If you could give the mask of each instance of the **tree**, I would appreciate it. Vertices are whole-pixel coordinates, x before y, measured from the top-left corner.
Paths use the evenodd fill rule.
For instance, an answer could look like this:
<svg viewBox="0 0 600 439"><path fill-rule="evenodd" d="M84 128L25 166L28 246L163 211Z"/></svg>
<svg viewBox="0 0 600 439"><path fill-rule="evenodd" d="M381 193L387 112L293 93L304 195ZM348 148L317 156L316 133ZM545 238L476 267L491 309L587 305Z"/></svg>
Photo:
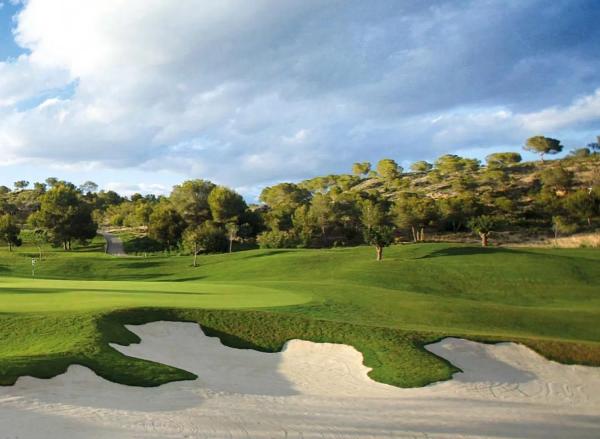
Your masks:
<svg viewBox="0 0 600 439"><path fill-rule="evenodd" d="M524 147L525 150L539 154L542 162L544 161L544 154L555 154L561 152L563 148L559 140L547 137L541 136L536 136L528 138Z"/></svg>
<svg viewBox="0 0 600 439"><path fill-rule="evenodd" d="M565 192L569 190L572 184L574 176L572 172L565 169L561 166L555 166L550 168L543 170L540 176L541 181L545 189L554 191L555 192L560 191Z"/></svg>
<svg viewBox="0 0 600 439"><path fill-rule="evenodd" d="M147 201L142 198L141 200L135 203L134 216L135 220L139 225L144 226L148 226L149 222L150 222L150 218L153 212L153 207L151 203Z"/></svg>
<svg viewBox="0 0 600 439"><path fill-rule="evenodd" d="M597 136L597 141L595 142L589 143L587 146L591 151L598 152L600 151L600 136Z"/></svg>
<svg viewBox="0 0 600 439"><path fill-rule="evenodd" d="M29 182L29 181L24 180L20 180L13 183L16 190L22 190L28 187L30 183Z"/></svg>
<svg viewBox="0 0 600 439"><path fill-rule="evenodd" d="M222 186L216 186L210 193L207 200L213 220L223 224L231 222L237 222L237 220L246 209L247 206L242 196L232 190Z"/></svg>
<svg viewBox="0 0 600 439"><path fill-rule="evenodd" d="M301 205L308 204L311 198L310 192L306 189L292 183L282 183L263 189L260 195L259 200L267 205L268 209L265 218L267 223L272 230L287 230L292 227L292 216L295 210Z"/></svg>
<svg viewBox="0 0 600 439"><path fill-rule="evenodd" d="M36 183L35 181L33 190L37 195L41 195L45 193L47 188L46 184L37 182Z"/></svg>
<svg viewBox="0 0 600 439"><path fill-rule="evenodd" d="M352 169L352 173L357 176L364 176L368 174L370 172L371 168L371 164L368 162L358 162L353 164Z"/></svg>
<svg viewBox="0 0 600 439"><path fill-rule="evenodd" d="M553 216L552 221L552 228L554 235L555 245L558 245L558 239L561 234L568 234L576 232L576 225L570 224L564 217L560 216Z"/></svg>
<svg viewBox="0 0 600 439"><path fill-rule="evenodd" d="M207 221L198 225L192 225L185 230L183 237L184 244L192 251L193 257L193 266L197 267L197 255L202 251L208 252L223 251L227 246L227 239L222 228L217 224L211 221Z"/></svg>
<svg viewBox="0 0 600 439"><path fill-rule="evenodd" d="M394 230L389 224L389 218L385 207L383 203L367 199L361 203L361 222L363 226L363 236L366 243L375 247L376 251L376 260L381 261L383 257L383 249L393 243L394 239Z"/></svg>
<svg viewBox="0 0 600 439"><path fill-rule="evenodd" d="M31 215L30 222L35 226L46 230L51 241L56 245L62 245L64 250L70 250L72 241L84 242L95 237L97 230L97 225L92 218L92 207L81 199L80 194L72 184L57 184L45 193L40 199L40 210Z"/></svg>
<svg viewBox="0 0 600 439"><path fill-rule="evenodd" d="M586 147L582 148L580 148L574 149L569 152L569 156L571 157L578 158L582 158L589 157L591 154L590 148Z"/></svg>
<svg viewBox="0 0 600 439"><path fill-rule="evenodd" d="M486 160L488 168L493 169L500 169L521 162L522 158L520 154L512 152L503 152L501 153L494 153L486 156Z"/></svg>
<svg viewBox="0 0 600 439"><path fill-rule="evenodd" d="M395 224L400 228L408 228L411 230L414 242L420 241L424 241L424 228L437 218L438 213L435 203L432 199L427 197L404 196L396 200L392 208L392 216Z"/></svg>
<svg viewBox="0 0 600 439"><path fill-rule="evenodd" d="M592 224L592 218L600 216L600 188L595 188L591 190L587 190L581 189L571 194L564 199L564 208L572 218L576 218L580 221L583 217L590 227Z"/></svg>
<svg viewBox="0 0 600 439"><path fill-rule="evenodd" d="M314 221L315 225L319 228L321 235L322 245L327 246L327 230L335 220L335 212L333 206L333 202L329 196L325 194L316 194L313 198L310 205L309 214Z"/></svg>
<svg viewBox="0 0 600 439"><path fill-rule="evenodd" d="M42 249L44 244L48 242L48 235L47 231L41 228L36 228L32 236L32 241L38 249L40 262L41 261L43 260L43 256Z"/></svg>
<svg viewBox="0 0 600 439"><path fill-rule="evenodd" d="M80 190L84 193L91 193L89 194L96 192L98 189L98 185L92 181L86 181L80 186Z"/></svg>
<svg viewBox="0 0 600 439"><path fill-rule="evenodd" d="M376 251L376 260L381 261L383 257L383 248L391 245L394 241L394 228L387 225L377 226L370 228L364 229L364 238L365 242L375 247Z"/></svg>
<svg viewBox="0 0 600 439"><path fill-rule="evenodd" d="M439 157L434 163L435 167L440 173L444 174L448 174L462 171L465 164L462 158L459 156L451 154L447 154Z"/></svg>
<svg viewBox="0 0 600 439"><path fill-rule="evenodd" d="M294 230L300 241L300 245L304 247L308 247L311 245L313 234L317 228L314 218L311 213L310 207L307 205L300 205L294 212L292 219Z"/></svg>
<svg viewBox="0 0 600 439"><path fill-rule="evenodd" d="M229 253L232 253L233 247L233 243L237 238L238 240L238 233L240 230L240 226L235 222L228 222L225 227L227 232L229 243Z"/></svg>
<svg viewBox="0 0 600 439"><path fill-rule="evenodd" d="M488 244L488 239L490 234L497 225L496 221L493 217L486 215L481 215L473 218L469 221L468 225L471 230L479 235L481 239L481 243L482 247L486 247Z"/></svg>
<svg viewBox="0 0 600 439"><path fill-rule="evenodd" d="M411 164L410 169L415 172L426 172L432 169L433 167L434 166L426 161L418 161Z"/></svg>
<svg viewBox="0 0 600 439"><path fill-rule="evenodd" d="M169 251L179 243L186 225L184 220L176 209L167 204L162 204L151 214L148 232L148 236L153 239L159 242Z"/></svg>
<svg viewBox="0 0 600 439"><path fill-rule="evenodd" d="M475 197L468 194L462 195L439 200L438 206L441 219L451 231L456 232L462 229L467 225L469 218L476 216L480 209L480 206Z"/></svg>
<svg viewBox="0 0 600 439"><path fill-rule="evenodd" d="M386 180L391 180L397 178L401 174L403 170L394 160L390 159L383 159L378 162L376 169L379 176Z"/></svg>
<svg viewBox="0 0 600 439"><path fill-rule="evenodd" d="M479 170L481 165L481 162L477 159L466 158L462 158L462 167L464 171L473 172L475 172Z"/></svg>
<svg viewBox="0 0 600 439"><path fill-rule="evenodd" d="M20 237L19 237L21 230L17 224L13 216L9 214L0 215L0 239L8 245L9 251L12 251L13 246L19 246L23 243Z"/></svg>
<svg viewBox="0 0 600 439"><path fill-rule="evenodd" d="M47 186L51 188L57 185L59 181L58 178L54 177L50 177L46 178L45 182L47 185Z"/></svg>
<svg viewBox="0 0 600 439"><path fill-rule="evenodd" d="M196 180L188 180L179 185L174 186L169 198L173 206L188 225L197 225L205 221L212 219L211 211L208 200L209 195L216 186L212 182L198 179Z"/></svg>

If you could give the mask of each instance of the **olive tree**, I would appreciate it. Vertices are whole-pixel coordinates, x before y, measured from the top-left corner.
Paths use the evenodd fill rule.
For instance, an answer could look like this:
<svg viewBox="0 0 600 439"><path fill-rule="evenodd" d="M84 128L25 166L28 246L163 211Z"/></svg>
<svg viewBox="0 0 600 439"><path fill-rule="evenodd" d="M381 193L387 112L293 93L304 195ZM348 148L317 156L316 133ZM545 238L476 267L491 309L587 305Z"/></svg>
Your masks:
<svg viewBox="0 0 600 439"><path fill-rule="evenodd" d="M361 220L363 227L363 236L366 243L375 247L376 253L376 260L380 262L383 258L383 249L394 242L394 229L389 223L389 219L387 210L383 203L371 200L364 200L361 204Z"/></svg>
<svg viewBox="0 0 600 439"><path fill-rule="evenodd" d="M193 225L187 228L183 234L183 242L185 246L189 248L193 255L193 266L197 267L197 256L201 251L210 252L223 251L227 244L227 239L223 230L219 225L212 221L207 221L199 225Z"/></svg>
<svg viewBox="0 0 600 439"><path fill-rule="evenodd" d="M475 217L470 220L468 224L469 227L473 232L478 234L481 240L482 247L486 247L488 244L489 235L497 225L496 220L492 216L486 215L480 215L482 216Z"/></svg>

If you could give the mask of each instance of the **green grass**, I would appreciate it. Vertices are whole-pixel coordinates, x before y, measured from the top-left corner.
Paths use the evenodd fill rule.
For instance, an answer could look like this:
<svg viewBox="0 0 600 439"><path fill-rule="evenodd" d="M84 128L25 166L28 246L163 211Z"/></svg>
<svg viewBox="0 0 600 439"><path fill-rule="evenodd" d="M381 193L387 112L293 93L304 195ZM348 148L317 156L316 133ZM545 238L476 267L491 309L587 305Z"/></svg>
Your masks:
<svg viewBox="0 0 600 439"><path fill-rule="evenodd" d="M450 377L456 368L424 350L424 345L446 336L463 336L482 341L516 340L526 344L546 356L565 363L600 364L600 252L592 249L513 249L434 244L396 246L386 250L383 262L375 262L373 249L364 247L323 250L256 250L199 257L200 267L193 268L189 257L164 256L115 258L102 254L102 242L68 253L45 249L44 260L36 265L36 279L31 279L31 259L37 249L26 246L11 254L0 250L0 384L11 384L21 375L49 377L64 371L69 364L85 364L107 379L126 384L152 386L175 380L193 378L189 373L174 368L121 355L107 344L111 342L126 344L138 339L122 325L158 320L197 321L209 335L218 336L226 345L272 352L280 349L285 341L294 338L351 344L361 351L374 379L399 386L418 386Z"/></svg>

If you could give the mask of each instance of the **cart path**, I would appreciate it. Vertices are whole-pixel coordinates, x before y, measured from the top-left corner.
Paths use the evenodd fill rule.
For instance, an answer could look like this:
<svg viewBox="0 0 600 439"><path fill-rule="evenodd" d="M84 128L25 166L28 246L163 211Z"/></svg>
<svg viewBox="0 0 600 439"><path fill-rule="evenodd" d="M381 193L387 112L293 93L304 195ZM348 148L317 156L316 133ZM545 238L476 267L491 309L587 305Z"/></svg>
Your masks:
<svg viewBox="0 0 600 439"><path fill-rule="evenodd" d="M107 245L106 253L115 256L126 256L122 240L116 236L107 231L101 230L97 233L102 235L106 241Z"/></svg>

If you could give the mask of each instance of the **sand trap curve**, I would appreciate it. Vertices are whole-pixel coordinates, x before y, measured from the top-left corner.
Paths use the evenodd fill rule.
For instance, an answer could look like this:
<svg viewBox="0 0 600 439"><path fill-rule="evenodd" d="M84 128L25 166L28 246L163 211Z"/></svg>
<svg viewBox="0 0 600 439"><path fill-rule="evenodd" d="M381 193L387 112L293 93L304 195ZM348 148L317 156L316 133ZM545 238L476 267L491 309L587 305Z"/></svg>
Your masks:
<svg viewBox="0 0 600 439"><path fill-rule="evenodd" d="M500 437L513 438L600 438L600 369L580 366L567 366L548 361L524 346L508 343L489 345L451 338L429 346L429 350L463 369L452 380L417 389L400 389L369 380L360 352L349 346L292 340L281 353L268 354L224 347L216 338L206 337L196 324L157 322L128 328L141 337L141 344L115 348L127 355L158 361L191 371L200 377L194 381L172 383L156 388L134 388L107 382L82 366L71 366L65 374L47 381L24 376L12 387L0 388L0 438L128 438L132 437L175 438L374 438L391 437L448 438Z"/></svg>

